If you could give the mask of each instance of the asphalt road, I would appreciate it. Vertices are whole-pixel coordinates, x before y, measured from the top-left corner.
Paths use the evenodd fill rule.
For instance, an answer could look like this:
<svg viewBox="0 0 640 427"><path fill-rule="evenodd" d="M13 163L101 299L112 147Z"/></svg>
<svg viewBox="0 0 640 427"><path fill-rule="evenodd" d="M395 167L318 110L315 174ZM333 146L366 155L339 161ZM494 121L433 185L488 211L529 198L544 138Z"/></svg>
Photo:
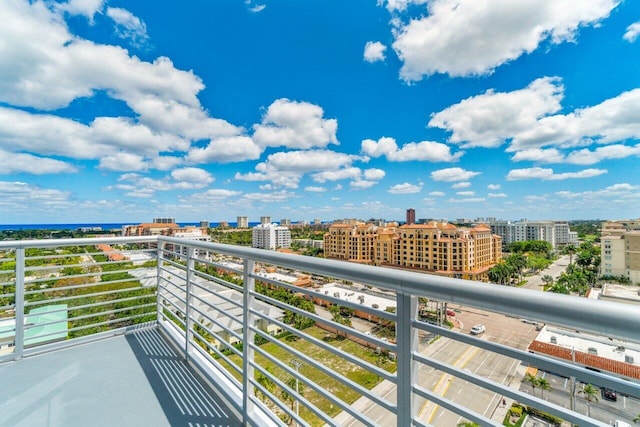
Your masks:
<svg viewBox="0 0 640 427"><path fill-rule="evenodd" d="M543 270L535 275L529 276L526 277L527 283L522 287L535 290L543 290L542 287L544 283L541 278L546 275L549 275L556 279L560 276L561 273L565 271L569 263L570 258L569 255L564 255L559 258L550 266L547 269Z"/></svg>
<svg viewBox="0 0 640 427"><path fill-rule="evenodd" d="M616 420L622 420L627 422L633 424L631 420L640 413L640 401L634 398L622 396L618 394L617 401L610 401L605 399L599 393L596 397L598 400L591 403L589 409L591 417L606 423L612 424ZM551 390L545 391L543 398L560 406L570 408L570 382L567 378L544 372L539 372L537 376L546 378L551 386ZM586 401L581 394L576 393L576 403L575 410L580 413L587 414L587 410ZM528 383L522 383L520 390L529 393L534 393L538 397L542 397L541 390L537 389L534 392ZM579 383L576 388L577 392L583 386Z"/></svg>
<svg viewBox="0 0 640 427"><path fill-rule="evenodd" d="M521 382L521 378L515 374L520 361L518 361L446 338L441 338L430 344L423 344L420 350L423 355L508 385ZM464 406L472 409L490 418L502 400L501 396L427 366L421 366L418 370L418 384ZM525 349L536 334L535 326L516 319L477 310L471 310L456 306L449 307L459 311L456 316L461 323L462 331L468 333L471 326L480 323L485 324L486 332L480 337L519 349ZM447 411L437 405L418 398L418 413L423 422L436 426L450 426L455 425L462 420L459 415ZM381 426L395 425L395 416L378 405L371 404L362 406L361 412ZM384 389L383 394L386 399L395 403L395 386ZM362 426L362 423L350 419L342 421L345 426Z"/></svg>

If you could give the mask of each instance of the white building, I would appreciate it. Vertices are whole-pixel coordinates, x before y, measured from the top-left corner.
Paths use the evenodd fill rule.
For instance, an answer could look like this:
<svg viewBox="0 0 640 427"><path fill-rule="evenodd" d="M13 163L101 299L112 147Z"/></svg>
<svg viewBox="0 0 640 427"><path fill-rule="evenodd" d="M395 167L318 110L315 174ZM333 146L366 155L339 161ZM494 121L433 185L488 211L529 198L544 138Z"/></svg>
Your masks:
<svg viewBox="0 0 640 427"><path fill-rule="evenodd" d="M505 221L495 221L490 223L492 233L502 236L503 246L516 242L531 241L536 240L549 242L555 249L568 244L577 244L577 233L570 231L568 222L564 221L532 221L522 220L517 222Z"/></svg>
<svg viewBox="0 0 640 427"><path fill-rule="evenodd" d="M174 229L171 235L173 237L199 241L210 242L211 238L203 229L195 227L188 227L184 228ZM193 255L197 258L209 260L210 258L210 253L203 249L196 248ZM188 248L187 246L178 245L174 245L173 251L186 257Z"/></svg>
<svg viewBox="0 0 640 427"><path fill-rule="evenodd" d="M276 224L266 223L268 224L261 224L252 228L252 247L256 248L267 249L288 248L291 244L291 235L290 231L287 227L279 226Z"/></svg>
<svg viewBox="0 0 640 427"><path fill-rule="evenodd" d="M236 227L239 228L249 228L248 216L238 216L237 219L237 223Z"/></svg>

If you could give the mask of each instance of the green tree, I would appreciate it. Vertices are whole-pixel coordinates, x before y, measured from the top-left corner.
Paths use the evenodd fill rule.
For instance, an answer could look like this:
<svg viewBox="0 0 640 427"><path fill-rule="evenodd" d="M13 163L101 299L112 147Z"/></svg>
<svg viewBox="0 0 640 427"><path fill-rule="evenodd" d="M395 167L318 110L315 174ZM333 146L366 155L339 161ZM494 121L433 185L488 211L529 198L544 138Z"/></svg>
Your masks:
<svg viewBox="0 0 640 427"><path fill-rule="evenodd" d="M583 388L577 392L582 395L585 400L587 407L587 416L590 417L590 406L591 402L598 401L597 395L598 391L597 387L590 384L583 384Z"/></svg>
<svg viewBox="0 0 640 427"><path fill-rule="evenodd" d="M458 422L457 427L479 427L479 425L477 423L468 421L463 421L459 423Z"/></svg>
<svg viewBox="0 0 640 427"><path fill-rule="evenodd" d="M268 392L272 394L276 391L276 384L268 377L261 372L257 370L255 376L257 382ZM267 397L266 393L262 392L260 389L256 388L255 391L256 395L260 397L262 401L265 401Z"/></svg>
<svg viewBox="0 0 640 427"><path fill-rule="evenodd" d="M538 378L537 383L539 384L537 384L541 391L542 396L541 396L544 400L544 391L547 390L547 391L552 389L551 385L547 379L545 378Z"/></svg>
<svg viewBox="0 0 640 427"><path fill-rule="evenodd" d="M489 269L488 273L488 277L491 282L504 285L509 283L514 273L513 269L508 265L504 261L495 265Z"/></svg>
<svg viewBox="0 0 640 427"><path fill-rule="evenodd" d="M518 274L520 280L522 280L522 274L523 270L527 267L527 258L523 254L519 253L514 253L516 254L509 255L505 260L506 265L510 267L511 271Z"/></svg>
<svg viewBox="0 0 640 427"><path fill-rule="evenodd" d="M532 373L527 372L525 375L525 379L524 380L530 384L532 388L532 393L535 397L535 389L539 384L539 379L537 376L530 374Z"/></svg>

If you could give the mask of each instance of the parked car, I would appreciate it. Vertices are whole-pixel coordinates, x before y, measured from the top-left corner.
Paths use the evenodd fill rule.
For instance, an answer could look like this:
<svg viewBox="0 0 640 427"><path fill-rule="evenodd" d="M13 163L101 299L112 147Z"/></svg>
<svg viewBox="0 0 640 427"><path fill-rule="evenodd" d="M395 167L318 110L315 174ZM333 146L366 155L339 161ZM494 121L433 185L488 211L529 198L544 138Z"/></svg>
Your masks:
<svg viewBox="0 0 640 427"><path fill-rule="evenodd" d="M611 401L617 401L617 395L615 391L609 388L603 388L601 389L602 397L605 399Z"/></svg>
<svg viewBox="0 0 640 427"><path fill-rule="evenodd" d="M481 334L485 332L485 326L481 324L480 324L473 326L470 331L472 333L470 334L476 335Z"/></svg>
<svg viewBox="0 0 640 427"><path fill-rule="evenodd" d="M454 316L457 314L451 309L447 309L446 312L447 316Z"/></svg>

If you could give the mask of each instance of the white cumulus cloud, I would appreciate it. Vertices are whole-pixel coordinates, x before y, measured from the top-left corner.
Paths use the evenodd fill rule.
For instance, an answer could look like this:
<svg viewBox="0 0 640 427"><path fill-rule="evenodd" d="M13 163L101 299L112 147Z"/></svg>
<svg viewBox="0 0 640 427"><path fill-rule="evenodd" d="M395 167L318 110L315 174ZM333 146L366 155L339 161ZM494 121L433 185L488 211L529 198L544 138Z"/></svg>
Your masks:
<svg viewBox="0 0 640 427"><path fill-rule="evenodd" d="M480 172L468 171L458 167L453 168L447 168L431 172L431 177L434 181L453 182L462 181L466 181L480 174Z"/></svg>
<svg viewBox="0 0 640 427"><path fill-rule="evenodd" d="M146 44L149 38L147 34L146 24L141 20L126 9L113 7L108 7L105 14L114 21L115 25L116 34L120 37L131 41L134 46L142 46Z"/></svg>
<svg viewBox="0 0 640 427"><path fill-rule="evenodd" d="M635 41L640 33L640 22L637 22L630 24L627 28L625 33L622 38L632 43L635 42Z"/></svg>
<svg viewBox="0 0 640 427"><path fill-rule="evenodd" d="M436 73L445 73L451 76L468 76L489 74L498 66L538 49L542 42L548 40L554 44L574 40L581 27L594 26L607 17L618 4L618 0L435 0L427 3L428 13L411 20L406 24L401 23L394 29L395 41L392 45L403 64L400 74L402 79L412 82Z"/></svg>
<svg viewBox="0 0 640 427"><path fill-rule="evenodd" d="M608 173L607 170L599 169L586 169L578 172L556 173L551 168L547 168L533 167L535 168L515 169L510 171L507 176L507 180L512 181L529 179L552 180L578 179L583 178L589 178Z"/></svg>
<svg viewBox="0 0 640 427"><path fill-rule="evenodd" d="M310 103L291 101L283 97L273 102L268 108L262 119L262 123L254 125L253 140L262 147L284 147L300 149L323 148L330 144L339 144L336 135L338 124L336 119L323 119L324 112L321 107Z"/></svg>
<svg viewBox="0 0 640 427"><path fill-rule="evenodd" d="M463 154L463 152L452 154L449 146L445 144L431 141L413 142L408 143L399 148L394 138L388 137L381 137L378 141L367 139L362 141L361 146L362 152L372 157L377 157L384 156L390 161L396 162L413 161L448 162L456 162Z"/></svg>
<svg viewBox="0 0 640 427"><path fill-rule="evenodd" d="M405 182L406 183L395 185L389 188L388 192L392 194L408 194L417 193L421 191L422 187L421 185L417 185Z"/></svg>
<svg viewBox="0 0 640 427"><path fill-rule="evenodd" d="M35 175L40 175L66 173L73 173L78 171L76 167L66 162L54 159L36 156L25 153L16 153L7 151L0 149L0 174L4 174L27 173Z"/></svg>
<svg viewBox="0 0 640 427"><path fill-rule="evenodd" d="M365 61L372 63L378 61L385 61L385 51L387 48L385 45L378 41L374 42L369 40L365 45L364 52L363 56Z"/></svg>
<svg viewBox="0 0 640 427"><path fill-rule="evenodd" d="M538 119L561 109L560 102L563 96L563 87L559 78L546 77L535 80L525 88L505 93L500 93L490 90L483 94L468 98L433 115L428 126L441 128L451 132L450 142L458 144L464 147L482 147L495 148L503 144L505 140L536 125Z"/></svg>

